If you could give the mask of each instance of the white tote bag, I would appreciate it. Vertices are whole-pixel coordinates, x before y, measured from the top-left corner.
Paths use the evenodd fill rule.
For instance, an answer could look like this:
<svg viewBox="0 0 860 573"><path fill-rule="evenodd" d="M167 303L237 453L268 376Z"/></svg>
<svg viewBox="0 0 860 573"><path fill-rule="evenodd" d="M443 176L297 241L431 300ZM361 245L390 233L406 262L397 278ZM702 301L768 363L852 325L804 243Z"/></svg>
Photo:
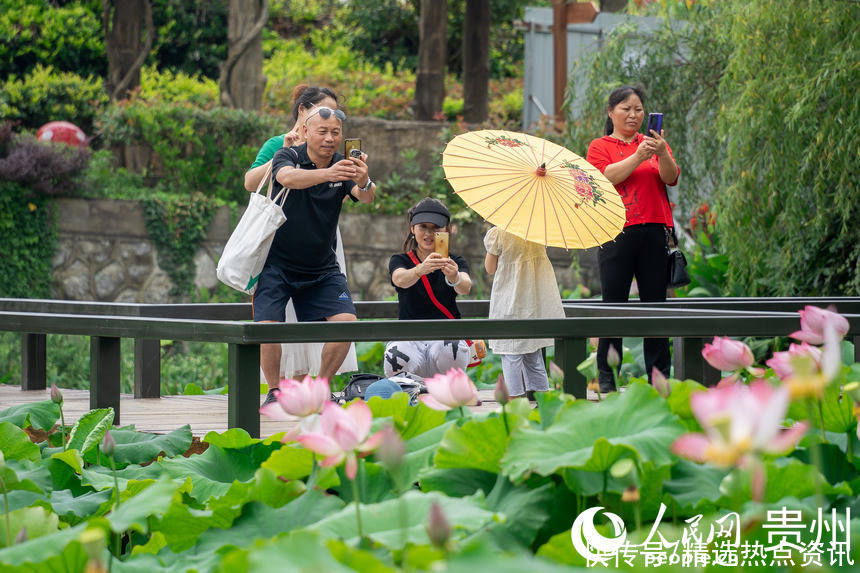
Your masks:
<svg viewBox="0 0 860 573"><path fill-rule="evenodd" d="M276 231L286 220L282 207L287 190L283 189L273 200L271 196L272 186L270 177L271 165L255 191L250 196L249 204L227 242L218 263L216 273L219 280L232 288L248 294L253 293L269 252ZM260 192L267 179L269 184L265 195Z"/></svg>

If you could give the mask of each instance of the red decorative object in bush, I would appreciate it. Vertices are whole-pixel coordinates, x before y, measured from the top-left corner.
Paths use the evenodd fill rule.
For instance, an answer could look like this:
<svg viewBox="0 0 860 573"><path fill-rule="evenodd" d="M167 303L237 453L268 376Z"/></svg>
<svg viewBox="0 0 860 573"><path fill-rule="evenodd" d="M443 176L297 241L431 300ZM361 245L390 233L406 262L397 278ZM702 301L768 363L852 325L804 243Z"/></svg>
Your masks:
<svg viewBox="0 0 860 573"><path fill-rule="evenodd" d="M78 126L66 121L54 121L46 124L39 128L36 135L38 139L42 141L59 142L65 143L74 146L83 146L87 145L87 139L85 134Z"/></svg>

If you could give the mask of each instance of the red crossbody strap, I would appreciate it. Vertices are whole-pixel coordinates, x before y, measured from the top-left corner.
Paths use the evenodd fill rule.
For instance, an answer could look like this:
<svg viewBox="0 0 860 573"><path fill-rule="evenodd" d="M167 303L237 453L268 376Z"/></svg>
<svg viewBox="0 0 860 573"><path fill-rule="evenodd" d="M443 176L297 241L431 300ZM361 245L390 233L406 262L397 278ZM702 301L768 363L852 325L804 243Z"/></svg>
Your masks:
<svg viewBox="0 0 860 573"><path fill-rule="evenodd" d="M453 315L445 306L441 304L435 296L429 283L429 281L426 275L422 275L420 278L431 301L447 318L454 319ZM407 254L416 266L420 263L414 252L410 251Z"/></svg>

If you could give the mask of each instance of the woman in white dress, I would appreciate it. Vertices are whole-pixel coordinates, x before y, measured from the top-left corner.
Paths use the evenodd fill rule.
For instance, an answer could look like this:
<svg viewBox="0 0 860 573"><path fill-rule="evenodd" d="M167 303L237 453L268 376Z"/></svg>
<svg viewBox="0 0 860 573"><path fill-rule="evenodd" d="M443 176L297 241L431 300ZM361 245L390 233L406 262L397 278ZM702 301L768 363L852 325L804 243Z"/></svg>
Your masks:
<svg viewBox="0 0 860 573"><path fill-rule="evenodd" d="M553 269L544 245L528 242L494 226L485 235L484 242L487 253L485 259L485 268L489 274L494 275L490 299L489 318L494 319L519 319L560 318L564 316L561 298ZM547 391L549 387L542 349L555 343L552 339L488 340L488 345L494 353L501 355L504 380L511 397L520 397L531 391Z"/></svg>
<svg viewBox="0 0 860 573"><path fill-rule="evenodd" d="M303 141L300 127L304 122L307 115L314 107L322 106L336 109L338 105L336 96L329 88L300 85L293 90L293 115L295 122L293 129L288 133L270 138L260 149L254 162L245 175L245 188L252 192L256 190L260 181L268 170L274 153L280 148L300 145ZM320 369L323 343L298 343L282 344L280 378L302 378L306 375L317 376ZM352 344L337 374L358 370L355 345ZM346 276L347 274L341 233L338 226L337 232L336 255L340 271ZM298 322L291 299L285 308L286 322ZM265 380L261 370L261 380Z"/></svg>

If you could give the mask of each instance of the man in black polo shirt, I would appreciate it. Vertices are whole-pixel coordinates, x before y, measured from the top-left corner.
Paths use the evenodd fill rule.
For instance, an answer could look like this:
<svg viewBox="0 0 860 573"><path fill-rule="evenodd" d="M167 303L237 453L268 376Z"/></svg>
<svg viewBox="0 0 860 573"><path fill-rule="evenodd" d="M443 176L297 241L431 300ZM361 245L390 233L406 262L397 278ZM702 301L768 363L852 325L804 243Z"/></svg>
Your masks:
<svg viewBox="0 0 860 573"><path fill-rule="evenodd" d="M375 186L369 177L367 165L359 158L347 158L336 152L342 140L343 111L317 106L309 114L302 129L307 142L301 146L277 150L272 161L273 197L284 187L289 190L283 206L287 220L277 232L253 297L254 317L255 322L284 322L286 303L292 298L299 322L326 320L331 321L355 321L356 315L345 277L340 271L335 256L336 230L343 199L348 196L354 201L373 202ZM269 386L265 404L275 400L273 390L278 386L281 355L281 344L261 344L261 366ZM330 380L342 363L349 349L349 342L328 342L323 347L319 376Z"/></svg>

